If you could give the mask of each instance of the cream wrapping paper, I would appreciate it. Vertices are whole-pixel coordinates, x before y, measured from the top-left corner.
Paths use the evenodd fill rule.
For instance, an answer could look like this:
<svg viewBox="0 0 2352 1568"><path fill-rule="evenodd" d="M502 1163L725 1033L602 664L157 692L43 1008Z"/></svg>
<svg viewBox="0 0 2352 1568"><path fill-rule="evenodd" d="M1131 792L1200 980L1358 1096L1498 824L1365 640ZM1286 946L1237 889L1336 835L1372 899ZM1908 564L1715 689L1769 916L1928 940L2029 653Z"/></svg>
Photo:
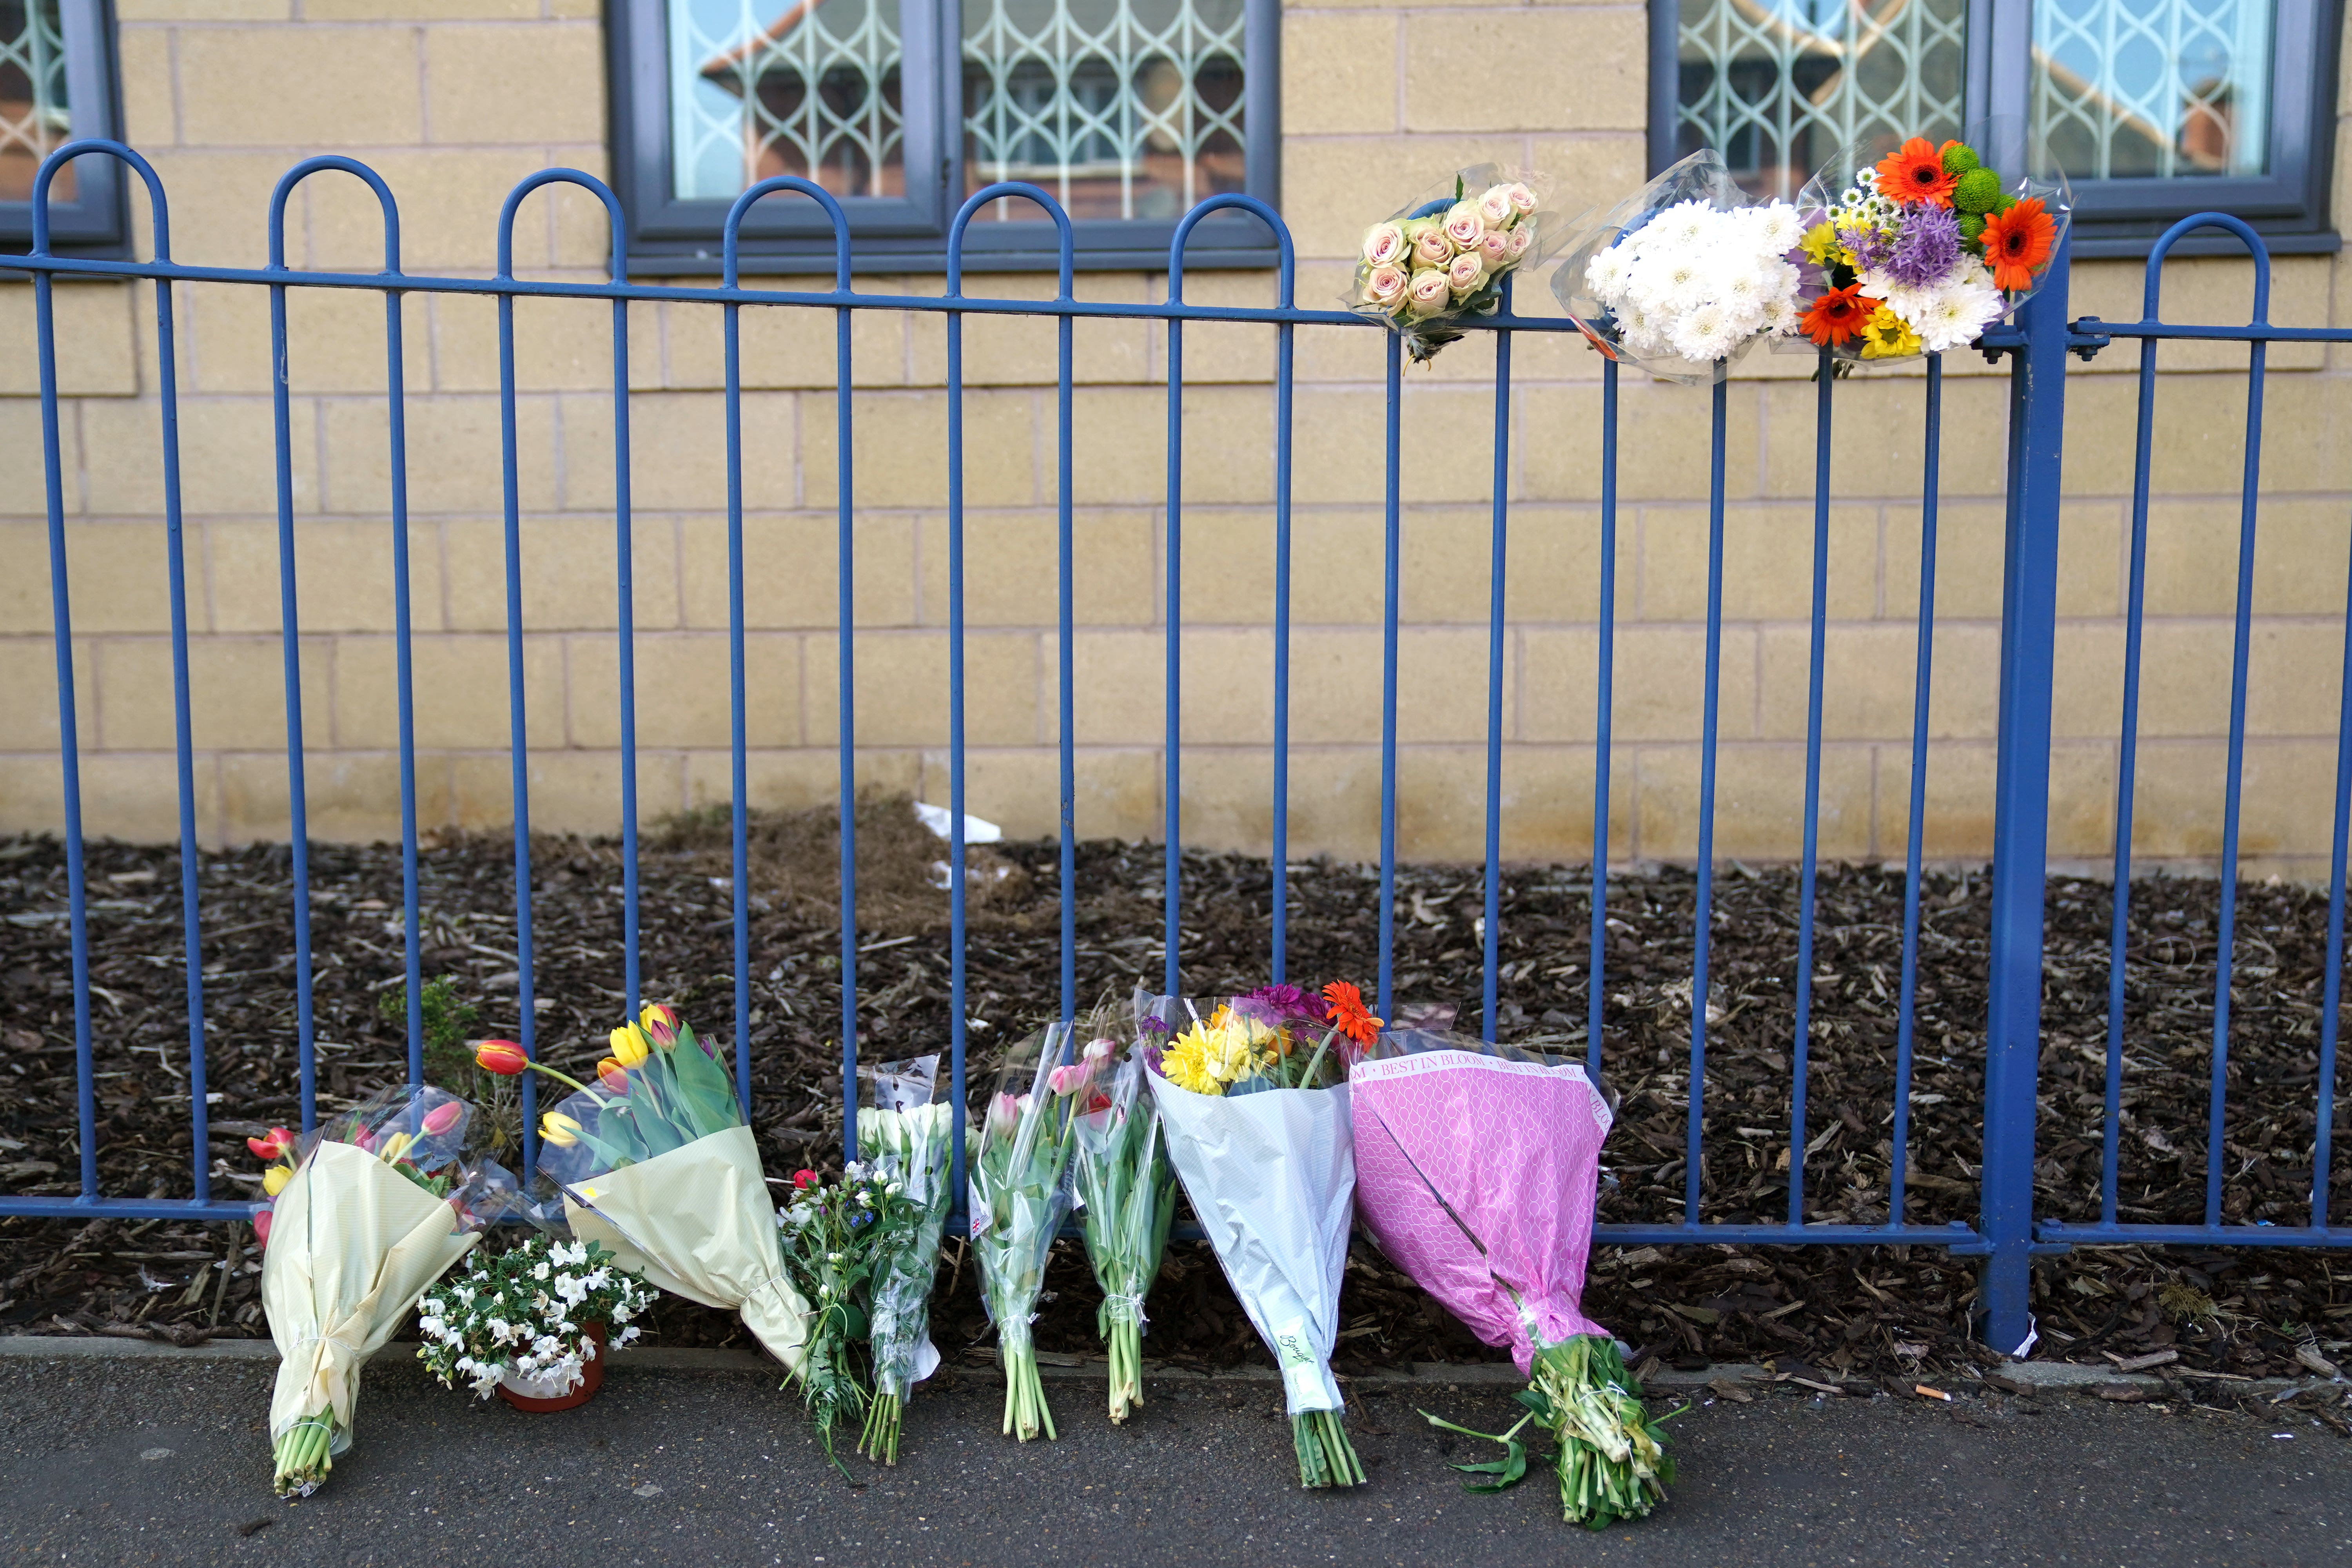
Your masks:
<svg viewBox="0 0 2352 1568"><path fill-rule="evenodd" d="M564 1213L576 1238L599 1242L614 1254L618 1268L637 1272L658 1288L708 1306L735 1311L792 1374L803 1372L811 1308L786 1279L774 1212L751 1130L738 1124L647 1160L563 1185Z"/></svg>
<svg viewBox="0 0 2352 1568"><path fill-rule="evenodd" d="M478 1232L459 1229L456 1210L364 1149L329 1140L320 1142L277 1198L262 1275L263 1305L280 1358L268 1425L273 1442L299 1421L331 1409L336 1432L335 1451L347 1447L362 1365L390 1339L423 1292L479 1239Z"/></svg>

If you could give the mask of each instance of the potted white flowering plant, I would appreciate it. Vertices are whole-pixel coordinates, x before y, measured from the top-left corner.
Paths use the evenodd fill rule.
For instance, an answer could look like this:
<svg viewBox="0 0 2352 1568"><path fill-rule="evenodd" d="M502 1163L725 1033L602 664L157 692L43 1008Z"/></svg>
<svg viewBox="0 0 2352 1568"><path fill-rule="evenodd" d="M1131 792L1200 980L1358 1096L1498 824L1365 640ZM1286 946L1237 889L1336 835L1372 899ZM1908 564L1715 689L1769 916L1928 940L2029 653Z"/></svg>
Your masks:
<svg viewBox="0 0 2352 1568"><path fill-rule="evenodd" d="M446 1279L419 1301L420 1360L447 1387L462 1379L482 1399L495 1392L517 1408L536 1413L569 1408L586 1402L601 1385L606 1352L632 1343L641 1332L631 1321L650 1308L656 1294L642 1279L615 1267L612 1253L593 1241L564 1242L539 1235L491 1258L476 1253L464 1275Z"/></svg>

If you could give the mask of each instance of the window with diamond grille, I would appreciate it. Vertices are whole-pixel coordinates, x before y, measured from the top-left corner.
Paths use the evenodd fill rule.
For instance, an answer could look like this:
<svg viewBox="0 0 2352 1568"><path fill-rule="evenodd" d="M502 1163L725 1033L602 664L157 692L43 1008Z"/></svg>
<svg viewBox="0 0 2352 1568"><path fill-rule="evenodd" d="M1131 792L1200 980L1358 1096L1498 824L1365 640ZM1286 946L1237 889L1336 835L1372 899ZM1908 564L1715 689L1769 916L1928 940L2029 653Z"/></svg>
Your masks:
<svg viewBox="0 0 2352 1568"><path fill-rule="evenodd" d="M2063 170L2075 189L2075 255L2131 254L2177 216L2211 207L2246 217L2284 249L2330 249L2326 190L2333 143L2333 63L2341 8L2324 0L1652 0L1652 163L1656 169L1704 145L1717 148L1744 185L1760 194L1790 195L1842 145L1895 133L1941 139L1964 132L2010 142L2001 156L2029 161L2037 175Z"/></svg>
<svg viewBox="0 0 2352 1568"><path fill-rule="evenodd" d="M1678 0L1676 157L1709 145L1722 152L1736 177L1757 193L1790 197L1839 146L1896 131L1939 138L1958 135L1964 113L1968 0Z"/></svg>
<svg viewBox="0 0 2352 1568"><path fill-rule="evenodd" d="M103 24L102 0L0 0L0 250L26 248L30 237L32 186L40 163L57 147L78 137L115 135L110 37ZM53 247L61 252L115 247L121 235L119 174L110 160L92 157L64 164L49 188Z"/></svg>
<svg viewBox="0 0 2352 1568"><path fill-rule="evenodd" d="M2035 6L2031 101L2033 129L2052 159L2076 179L2260 175L2267 166L2273 14L2270 0L2040 0Z"/></svg>
<svg viewBox="0 0 2352 1568"><path fill-rule="evenodd" d="M753 182L782 174L813 179L843 201L866 257L935 256L963 194L1003 180L1036 184L1070 214L1082 262L1163 252L1175 222L1204 197L1226 192L1272 198L1277 0L626 0L616 34L616 139L632 153L620 170L638 249L689 250L700 264L728 202ZM1007 199L980 212L968 249L990 266L1051 258L1052 226L1034 205ZM745 227L746 247L821 259L831 248L809 237L806 213L777 216L786 204L764 203ZM1213 266L1235 244L1261 250L1272 236L1245 216L1215 217L1187 255Z"/></svg>

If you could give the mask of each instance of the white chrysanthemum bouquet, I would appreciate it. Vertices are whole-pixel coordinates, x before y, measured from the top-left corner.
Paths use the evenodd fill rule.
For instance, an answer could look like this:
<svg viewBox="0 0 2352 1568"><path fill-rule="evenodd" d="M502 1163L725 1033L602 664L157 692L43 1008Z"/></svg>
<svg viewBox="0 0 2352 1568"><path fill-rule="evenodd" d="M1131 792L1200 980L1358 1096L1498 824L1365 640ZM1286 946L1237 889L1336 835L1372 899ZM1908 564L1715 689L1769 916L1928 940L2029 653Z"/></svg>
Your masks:
<svg viewBox="0 0 2352 1568"><path fill-rule="evenodd" d="M1425 363L1463 334L1451 323L1468 314L1493 314L1500 306L1502 279L1513 270L1538 263L1549 249L1543 240L1559 230L1557 216L1539 211L1541 177L1525 173L1507 174L1495 164L1485 164L1460 170L1450 184L1369 229L1360 253L1355 289L1344 301L1357 313L1379 319L1399 333L1406 351L1416 363Z"/></svg>
<svg viewBox="0 0 2352 1568"><path fill-rule="evenodd" d="M1799 327L1798 298L1804 276L1797 262L1804 230L1799 209L1778 199L1759 201L1738 189L1717 153L1706 149L1683 160L1613 208L1575 243L1551 281L1556 298L1602 353L1671 381L1712 381L1757 342L1788 335Z"/></svg>

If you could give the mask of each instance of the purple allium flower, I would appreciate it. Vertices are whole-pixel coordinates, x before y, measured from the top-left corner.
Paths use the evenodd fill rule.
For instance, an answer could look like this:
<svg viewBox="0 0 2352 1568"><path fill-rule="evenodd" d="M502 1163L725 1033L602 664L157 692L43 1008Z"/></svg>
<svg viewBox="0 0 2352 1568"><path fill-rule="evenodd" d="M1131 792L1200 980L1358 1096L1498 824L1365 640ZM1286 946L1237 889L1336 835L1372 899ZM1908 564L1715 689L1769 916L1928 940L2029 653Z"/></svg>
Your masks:
<svg viewBox="0 0 2352 1568"><path fill-rule="evenodd" d="M1153 1036L1163 1036L1171 1032L1168 1023L1155 1015L1147 1014L1140 1018L1139 1026L1141 1033Z"/></svg>
<svg viewBox="0 0 2352 1568"><path fill-rule="evenodd" d="M1326 1018L1328 1010L1319 997L1297 986L1285 984L1273 984L1258 988L1237 1000L1267 1017L1267 1021L1278 1024L1287 1018L1299 1017L1320 1022Z"/></svg>
<svg viewBox="0 0 2352 1568"><path fill-rule="evenodd" d="M1886 237L1875 227L1865 225L1853 227L1843 227L1838 230L1839 242L1853 255L1856 270L1883 267L1886 263L1890 247Z"/></svg>
<svg viewBox="0 0 2352 1568"><path fill-rule="evenodd" d="M1902 228L1884 266L1895 279L1907 288L1921 289L1941 282L1959 261L1958 214L1953 209L1922 204L1905 210Z"/></svg>

